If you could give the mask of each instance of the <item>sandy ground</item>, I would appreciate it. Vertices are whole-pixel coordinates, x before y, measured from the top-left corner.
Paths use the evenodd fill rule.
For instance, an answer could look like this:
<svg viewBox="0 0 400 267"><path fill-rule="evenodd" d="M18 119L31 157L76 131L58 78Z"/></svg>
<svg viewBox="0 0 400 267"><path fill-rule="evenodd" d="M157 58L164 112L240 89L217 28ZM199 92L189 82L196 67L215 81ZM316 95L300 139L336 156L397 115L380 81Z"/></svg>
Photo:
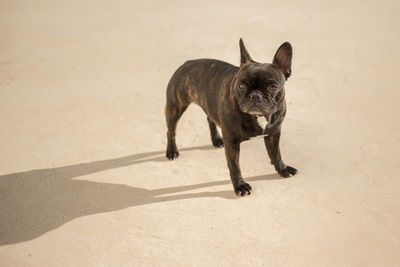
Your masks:
<svg viewBox="0 0 400 267"><path fill-rule="evenodd" d="M399 1L377 1L295 1L254 1L247 4L243 1L10 1L0 0L0 266L343 266L398 266L400 259L400 125L400 74ZM271 62L273 54L282 42L290 40L294 49L293 74L286 85L288 114L284 123L281 148L285 161L301 171L296 177L281 179L269 163L262 139L242 143L241 162L243 175L255 190L251 196L239 199L233 194L223 150L211 147L206 117L199 107L192 105L184 115L178 127L177 143L181 150L181 158L172 162L165 159L166 129L163 111L166 85L174 70L187 59L215 58L235 64L239 62L238 38L242 36L253 58L261 62Z"/></svg>

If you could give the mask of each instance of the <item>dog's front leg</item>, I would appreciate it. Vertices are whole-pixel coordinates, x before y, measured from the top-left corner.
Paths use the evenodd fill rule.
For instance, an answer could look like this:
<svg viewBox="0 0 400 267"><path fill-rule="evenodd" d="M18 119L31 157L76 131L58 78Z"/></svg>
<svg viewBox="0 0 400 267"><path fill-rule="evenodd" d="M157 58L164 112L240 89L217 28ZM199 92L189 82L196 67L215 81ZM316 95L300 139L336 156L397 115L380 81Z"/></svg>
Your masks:
<svg viewBox="0 0 400 267"><path fill-rule="evenodd" d="M277 131L269 134L268 136L264 137L264 140L266 148L272 164L274 165L276 171L283 177L289 177L295 175L298 171L294 168L285 164L282 159L279 146L280 137L281 133L280 130Z"/></svg>
<svg viewBox="0 0 400 267"><path fill-rule="evenodd" d="M251 194L251 186L244 181L241 173L239 161L240 149L240 142L235 140L227 140L224 138L225 147L225 151L226 157L231 179L236 195L241 196L245 196Z"/></svg>

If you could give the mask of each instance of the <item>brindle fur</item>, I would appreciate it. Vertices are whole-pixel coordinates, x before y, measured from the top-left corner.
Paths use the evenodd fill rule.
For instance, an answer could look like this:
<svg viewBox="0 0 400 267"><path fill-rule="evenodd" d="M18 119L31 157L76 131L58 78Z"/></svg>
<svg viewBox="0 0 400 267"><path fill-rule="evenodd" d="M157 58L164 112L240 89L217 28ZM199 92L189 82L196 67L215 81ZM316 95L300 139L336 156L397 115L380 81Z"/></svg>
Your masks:
<svg viewBox="0 0 400 267"><path fill-rule="evenodd" d="M251 193L251 186L242 179L239 162L240 143L252 137L263 134L270 134L264 138L266 148L272 164L281 176L286 177L296 174L297 170L285 164L282 159L280 152L279 145L281 126L286 113L285 94L284 88L285 80L291 75L291 66L292 50L289 43L283 43L276 53L272 64L254 62L250 56L240 38L241 66L237 67L225 62L213 59L201 59L188 61L178 68L171 78L167 88L167 101L165 111L168 129L168 143L166 153L167 158L171 160L178 157L179 153L175 141L176 128L179 118L191 103L197 103L207 115L213 145L217 147L224 146L232 183L236 194L240 196L244 196ZM249 94L256 90L264 92L271 80L275 81L278 85L278 92L269 92L263 93L262 97L274 98L273 105L266 98L262 112L269 122L265 129L261 128L257 122L257 116L247 113L242 110L245 105L249 103ZM243 79L250 84L245 92L241 92L238 85ZM219 134L216 126L221 127L223 139Z"/></svg>

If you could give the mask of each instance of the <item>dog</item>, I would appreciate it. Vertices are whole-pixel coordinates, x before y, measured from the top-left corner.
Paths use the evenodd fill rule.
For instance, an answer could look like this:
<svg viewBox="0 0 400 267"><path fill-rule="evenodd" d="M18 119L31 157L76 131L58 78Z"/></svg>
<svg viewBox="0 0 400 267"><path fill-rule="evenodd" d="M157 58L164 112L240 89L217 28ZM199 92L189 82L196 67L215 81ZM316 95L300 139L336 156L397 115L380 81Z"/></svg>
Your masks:
<svg viewBox="0 0 400 267"><path fill-rule="evenodd" d="M167 142L166 157L171 160L176 159L179 155L175 140L177 123L183 113L191 103L196 103L205 111L210 128L212 144L216 147L224 147L228 166L232 183L237 196L245 196L250 194L252 189L250 185L243 180L239 163L240 143L253 137L263 135L266 148L271 163L282 177L290 177L297 173L296 169L285 164L281 156L279 145L281 130L281 126L286 114L285 91L285 82L291 75L292 57L293 53L291 44L287 41L279 47L274 56L272 63L258 63L252 59L243 42L241 37L239 41L240 53L240 68L225 62L214 59L207 59L189 60L177 69L171 78L167 87L165 112L167 124ZM265 128L261 127L257 120L263 116L268 123ZM222 138L218 132L216 125L221 128Z"/></svg>

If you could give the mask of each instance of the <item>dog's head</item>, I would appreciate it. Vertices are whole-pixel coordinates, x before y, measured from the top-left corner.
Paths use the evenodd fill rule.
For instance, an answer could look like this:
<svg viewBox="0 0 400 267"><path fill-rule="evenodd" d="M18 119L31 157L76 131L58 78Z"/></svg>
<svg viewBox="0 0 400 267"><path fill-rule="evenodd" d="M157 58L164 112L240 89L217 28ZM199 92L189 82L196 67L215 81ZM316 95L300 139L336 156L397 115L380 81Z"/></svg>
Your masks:
<svg viewBox="0 0 400 267"><path fill-rule="evenodd" d="M241 65L236 77L235 92L236 99L242 111L249 114L269 117L277 111L277 104L284 96L284 89L285 81L291 76L292 48L290 43L286 42L281 45L274 56L272 64L255 62L250 56L241 38L240 41Z"/></svg>

